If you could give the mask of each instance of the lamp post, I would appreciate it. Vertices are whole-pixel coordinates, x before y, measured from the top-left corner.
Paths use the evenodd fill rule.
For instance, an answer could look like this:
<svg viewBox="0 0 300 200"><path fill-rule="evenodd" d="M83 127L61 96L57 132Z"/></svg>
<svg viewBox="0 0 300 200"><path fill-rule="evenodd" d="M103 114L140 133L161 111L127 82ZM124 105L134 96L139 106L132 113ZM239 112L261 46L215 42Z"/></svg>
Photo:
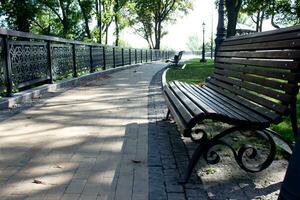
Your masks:
<svg viewBox="0 0 300 200"><path fill-rule="evenodd" d="M206 62L205 57L205 38L204 40L205 36L205 25L206 25L203 21L202 25L203 31L203 38L202 53L202 60L201 58L200 62Z"/></svg>

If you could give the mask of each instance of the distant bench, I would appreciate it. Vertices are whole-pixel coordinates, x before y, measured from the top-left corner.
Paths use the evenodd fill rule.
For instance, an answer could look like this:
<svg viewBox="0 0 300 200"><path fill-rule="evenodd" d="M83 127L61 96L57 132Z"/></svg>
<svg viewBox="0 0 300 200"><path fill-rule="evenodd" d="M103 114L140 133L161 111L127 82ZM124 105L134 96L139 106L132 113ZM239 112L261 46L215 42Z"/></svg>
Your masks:
<svg viewBox="0 0 300 200"><path fill-rule="evenodd" d="M182 57L183 53L183 51L179 51L181 52L178 52L178 54L176 54L172 60L168 60L165 62L169 62L175 65L176 66L178 66L178 64Z"/></svg>
<svg viewBox="0 0 300 200"><path fill-rule="evenodd" d="M274 137L282 139L278 134L268 128L272 124L277 124L282 122L284 116L290 115L295 138L297 135L297 130L296 97L299 90L298 84L300 75L300 26L293 27L243 36L238 36L226 39L219 48L215 62L215 66L214 73L205 84L201 86L194 84L190 84L178 81L165 82L166 70L163 76L163 92L168 108L167 119L171 113L184 137L191 137L192 141L200 142L199 146L195 151L190 161L183 182L187 182L193 169L202 155L208 163L213 164L219 162L220 158L217 152L211 150L211 148L217 145L225 145L231 149L238 164L244 170L250 172L257 172L265 169L271 164L275 156L276 148ZM248 159L252 161L257 158L258 152L255 147L248 145L243 145L237 150L233 148L230 144L221 139L225 136L233 132L239 134L247 132L251 132L252 135L262 137L267 140L270 145L270 151L265 160L258 165L253 167L247 164ZM231 127L210 138L204 130L197 128L197 124L206 119L228 123Z"/></svg>

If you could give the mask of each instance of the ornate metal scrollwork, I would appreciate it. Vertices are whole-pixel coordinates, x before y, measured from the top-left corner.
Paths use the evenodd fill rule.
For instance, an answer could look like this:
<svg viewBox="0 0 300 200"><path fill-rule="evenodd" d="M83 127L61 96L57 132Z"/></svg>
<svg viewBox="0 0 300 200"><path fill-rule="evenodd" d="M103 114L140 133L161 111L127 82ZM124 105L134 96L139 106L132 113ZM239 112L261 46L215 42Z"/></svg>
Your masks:
<svg viewBox="0 0 300 200"><path fill-rule="evenodd" d="M53 75L54 79L60 79L64 77L71 76L72 74L73 69L72 54L72 47L71 45L63 44L51 44L52 57L52 61Z"/></svg>
<svg viewBox="0 0 300 200"><path fill-rule="evenodd" d="M120 48L115 47L115 60L116 66L121 66L122 64L122 49Z"/></svg>
<svg viewBox="0 0 300 200"><path fill-rule="evenodd" d="M248 172L258 172L263 170L267 168L273 161L275 157L276 149L276 145L273 139L268 132L262 131L252 131L251 135L255 137L259 137L260 139L264 139L269 145L269 152L265 155L261 157L260 153L255 145L245 144L240 145L237 149L233 147L233 145L223 140L219 140L222 138L214 138L209 141L203 153L204 159L210 164L217 164L220 160L220 155L215 151L211 149L218 145L224 146L231 150L237 163L240 167L242 169ZM223 135L223 137L231 133L233 132L229 132ZM241 133L239 130L234 133Z"/></svg>
<svg viewBox="0 0 300 200"><path fill-rule="evenodd" d="M44 78L47 78L49 74L48 68L47 51L47 47L45 42L39 42L17 41L9 41L9 51L11 60L12 74L12 79L15 85L19 85L26 82L33 81Z"/></svg>
<svg viewBox="0 0 300 200"><path fill-rule="evenodd" d="M103 66L104 65L103 56L103 47L92 47L92 55L93 63L93 67Z"/></svg>
<svg viewBox="0 0 300 200"><path fill-rule="evenodd" d="M206 142L208 138L207 134L203 129L195 128L195 129L191 131L191 135L190 137L192 141L198 143L202 143Z"/></svg>
<svg viewBox="0 0 300 200"><path fill-rule="evenodd" d="M261 156L262 152L258 150L255 144L254 145L246 144L239 144L239 139L237 139L238 147L234 147L234 142L230 143L223 138L229 134L236 133L240 134L244 136L250 136L243 132L248 130L247 127L237 126L227 129L209 139L205 131L201 129L195 129L194 134L201 134L201 137L198 139L194 139L195 135L190 137L197 142L200 142L191 159L187 168L184 181L181 183L186 183L188 180L194 168L201 156L203 156L207 163L212 164L217 164L221 159L221 155L213 148L220 145L227 147L232 152L235 159L240 168L248 172L258 172L263 170L267 168L273 161L275 157L276 149L276 145L272 136L271 137L271 132L258 129L259 130L251 130L251 137L258 137L269 145L268 152L264 149L263 156ZM254 143L258 140L253 140Z"/></svg>
<svg viewBox="0 0 300 200"><path fill-rule="evenodd" d="M105 55L106 65L111 67L112 65L113 67L113 48L109 46L108 45L105 49Z"/></svg>
<svg viewBox="0 0 300 200"><path fill-rule="evenodd" d="M123 50L124 58L124 63L125 65L129 65L130 64L129 60L130 62L129 56L130 58L129 49L125 49Z"/></svg>
<svg viewBox="0 0 300 200"><path fill-rule="evenodd" d="M76 63L77 71L80 72L84 72L89 70L90 64L90 51L89 46L81 45L76 45Z"/></svg>

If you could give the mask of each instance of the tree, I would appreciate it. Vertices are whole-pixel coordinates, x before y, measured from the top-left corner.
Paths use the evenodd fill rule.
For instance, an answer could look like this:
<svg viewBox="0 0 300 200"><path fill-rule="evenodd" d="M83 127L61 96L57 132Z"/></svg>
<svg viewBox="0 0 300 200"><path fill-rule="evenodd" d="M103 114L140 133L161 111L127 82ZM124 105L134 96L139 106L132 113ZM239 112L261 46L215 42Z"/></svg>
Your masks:
<svg viewBox="0 0 300 200"><path fill-rule="evenodd" d="M132 0L135 4L134 9L136 15L131 24L136 24L136 32L144 38L148 43L150 48L159 49L161 44L161 38L168 33L163 30L164 24L173 20L174 21L179 13L187 13L191 8L192 10L192 5L191 0Z"/></svg>
<svg viewBox="0 0 300 200"><path fill-rule="evenodd" d="M227 21L228 19L227 28L227 37L234 36L236 33L236 27L238 15L242 4L242 0L225 0L225 4L227 12Z"/></svg>
<svg viewBox="0 0 300 200"><path fill-rule="evenodd" d="M39 10L39 5L36 1L32 0L31 1L25 0L0 0L0 13L1 15L6 17L7 23L9 27L10 28L21 31L28 32L30 31L30 28L31 24L34 20Z"/></svg>
<svg viewBox="0 0 300 200"><path fill-rule="evenodd" d="M186 44L187 48L192 51L197 51L201 50L202 46L201 39L197 36L199 35L196 34L189 36L187 41Z"/></svg>
<svg viewBox="0 0 300 200"><path fill-rule="evenodd" d="M116 46L119 46L120 34L121 31L125 28L127 24L126 22L126 18L127 18L123 11L124 7L127 5L128 1L129 0L113 0L115 1L114 6L114 14L115 30L115 34L116 38L115 43Z"/></svg>
<svg viewBox="0 0 300 200"><path fill-rule="evenodd" d="M101 0L102 5L101 20L101 30L103 30L101 37L105 36L105 44L108 44L108 34L109 28L111 24L113 21L114 13L113 11L114 1L110 0Z"/></svg>
<svg viewBox="0 0 300 200"><path fill-rule="evenodd" d="M60 31L59 30L59 35L66 38L70 38L77 39L76 35L81 35L81 29L77 26L80 20L80 11L76 8L78 8L74 1L70 0L41 0L41 3L50 10L54 14L55 18L53 19L54 23L59 23L62 27Z"/></svg>
<svg viewBox="0 0 300 200"><path fill-rule="evenodd" d="M92 7L93 9L92 5L93 5L91 0L78 0L78 2L81 12L84 22L85 26L85 31L88 39L92 39L91 30L90 32L89 24L92 18Z"/></svg>
<svg viewBox="0 0 300 200"><path fill-rule="evenodd" d="M295 12L294 12L296 9L291 0L267 0L263 1L257 0L244 0L241 11L246 14L249 15L256 26L256 31L262 32L263 22L266 19L271 19L271 23L274 28L280 28L280 25L296 24L295 23L297 16Z"/></svg>
<svg viewBox="0 0 300 200"><path fill-rule="evenodd" d="M99 43L102 44L102 5L101 0L95 0L95 4L96 16L97 25L98 35L99 38L98 39Z"/></svg>

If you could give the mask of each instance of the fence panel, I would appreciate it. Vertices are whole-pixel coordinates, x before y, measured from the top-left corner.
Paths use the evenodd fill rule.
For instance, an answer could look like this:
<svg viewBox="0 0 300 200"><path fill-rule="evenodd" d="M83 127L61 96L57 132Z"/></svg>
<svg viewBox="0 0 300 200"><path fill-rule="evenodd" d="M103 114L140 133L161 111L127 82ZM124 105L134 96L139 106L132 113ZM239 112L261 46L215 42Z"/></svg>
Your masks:
<svg viewBox="0 0 300 200"><path fill-rule="evenodd" d="M47 43L45 42L16 41L9 41L9 54L11 61L12 75L12 79L14 87L19 89L45 81L49 79L49 75L47 55Z"/></svg>
<svg viewBox="0 0 300 200"><path fill-rule="evenodd" d="M93 46L92 49L92 55L93 65L92 65L95 70L98 71L104 66L103 53L103 47L101 46Z"/></svg>
<svg viewBox="0 0 300 200"><path fill-rule="evenodd" d="M105 56L106 66L107 70L108 68L112 68L114 64L113 57L113 47L109 46L108 46L106 47L105 48Z"/></svg>
<svg viewBox="0 0 300 200"><path fill-rule="evenodd" d="M75 46L76 56L76 65L77 71L79 74L83 74L88 73L88 72L90 68L90 50L89 46L83 45L77 45Z"/></svg>
<svg viewBox="0 0 300 200"><path fill-rule="evenodd" d="M124 65L129 65L130 63L130 55L131 57L129 49L125 49L123 50L124 60Z"/></svg>
<svg viewBox="0 0 300 200"><path fill-rule="evenodd" d="M147 62L148 58L147 57L147 50L142 50L142 58L143 62Z"/></svg>
<svg viewBox="0 0 300 200"><path fill-rule="evenodd" d="M135 61L135 49L131 49L131 64L137 63Z"/></svg>
<svg viewBox="0 0 300 200"><path fill-rule="evenodd" d="M137 54L137 63L141 63L141 50L139 49L138 48L136 52Z"/></svg>
<svg viewBox="0 0 300 200"><path fill-rule="evenodd" d="M116 47L115 47L115 62L116 66L122 66L123 65L122 56L122 48Z"/></svg>
<svg viewBox="0 0 300 200"><path fill-rule="evenodd" d="M66 78L72 77L73 71L72 49L72 45L68 44L51 44L52 58L51 57L52 61L53 78L54 80L58 80Z"/></svg>

